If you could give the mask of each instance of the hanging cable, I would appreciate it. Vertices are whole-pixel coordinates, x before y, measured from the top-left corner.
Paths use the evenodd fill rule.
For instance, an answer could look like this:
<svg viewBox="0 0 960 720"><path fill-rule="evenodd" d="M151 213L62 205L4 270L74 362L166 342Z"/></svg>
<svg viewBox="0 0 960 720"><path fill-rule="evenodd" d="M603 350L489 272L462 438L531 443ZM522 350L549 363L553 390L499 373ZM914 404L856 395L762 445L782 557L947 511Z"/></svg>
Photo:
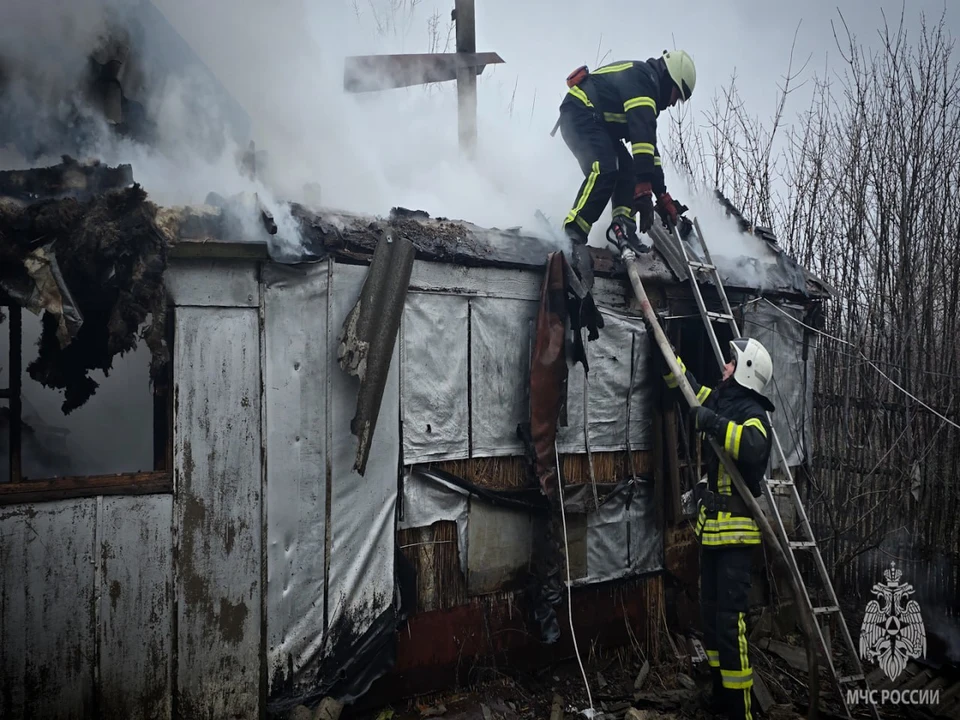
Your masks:
<svg viewBox="0 0 960 720"><path fill-rule="evenodd" d="M766 300L768 304L796 323L820 335L845 344L855 348L860 358L873 368L876 372L902 393L922 406L945 422L960 430L960 425L955 422L925 403L900 385L887 375L871 360L858 348L852 343L846 340L830 335L806 324L786 312L770 301Z"/></svg>
<svg viewBox="0 0 960 720"><path fill-rule="evenodd" d="M589 706L589 717L593 717L595 712L588 680L578 647L573 621L572 594L571 588L572 582L570 574L569 551L564 505L563 490L563 479L561 475L558 449L555 441L554 445L557 476L557 485L559 494L564 544L566 574L567 578L566 584L567 588L568 616L573 644L579 667L582 675L588 698Z"/></svg>

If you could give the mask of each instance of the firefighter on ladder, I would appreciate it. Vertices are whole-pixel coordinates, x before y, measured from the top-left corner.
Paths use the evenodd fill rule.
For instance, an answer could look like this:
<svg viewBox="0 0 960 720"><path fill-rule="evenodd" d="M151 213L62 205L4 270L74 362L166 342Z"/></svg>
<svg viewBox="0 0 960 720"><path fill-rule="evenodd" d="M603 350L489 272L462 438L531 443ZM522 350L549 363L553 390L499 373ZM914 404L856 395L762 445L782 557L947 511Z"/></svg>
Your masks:
<svg viewBox="0 0 960 720"><path fill-rule="evenodd" d="M724 713L732 720L751 720L752 669L749 662L745 620L751 577L752 548L762 543L760 530L719 459L711 452L707 467L707 482L698 484L696 534L701 546L701 609L705 645L712 678L712 696L705 699L709 709L718 714ZM765 411L774 412L773 403L762 394L773 374L772 360L766 349L755 339L742 338L730 342L730 361L725 365L721 383L714 389L699 384L678 358L678 363L701 405L692 410L697 430L716 439L735 462L747 487L756 498L760 496L772 445L772 433ZM669 388L676 388L678 383L672 372L663 376Z"/></svg>
<svg viewBox="0 0 960 720"><path fill-rule="evenodd" d="M577 160L585 177L573 206L563 222L564 233L572 239L574 267L588 290L592 284L592 265L586 246L589 232L613 196L612 229L607 233L626 238L641 252L650 249L639 240L637 233L650 230L655 209L664 220L676 224L685 207L676 203L667 191L657 145L657 118L660 112L690 98L696 83L696 71L692 58L683 50L674 50L649 60L612 63L589 71L583 65L567 77L568 92L560 106L560 117L554 130L559 127L564 141ZM631 150L627 149L623 141L631 142ZM651 198L657 196L656 209Z"/></svg>

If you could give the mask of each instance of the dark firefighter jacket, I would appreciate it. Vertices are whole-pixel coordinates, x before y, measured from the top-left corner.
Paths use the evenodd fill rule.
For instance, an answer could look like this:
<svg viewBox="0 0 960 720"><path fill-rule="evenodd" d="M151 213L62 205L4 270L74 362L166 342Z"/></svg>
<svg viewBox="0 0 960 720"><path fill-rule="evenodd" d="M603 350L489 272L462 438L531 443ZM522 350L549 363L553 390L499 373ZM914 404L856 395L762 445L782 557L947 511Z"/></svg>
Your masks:
<svg viewBox="0 0 960 720"><path fill-rule="evenodd" d="M699 402L705 407L715 412L724 421L716 439L735 462L748 488L755 497L760 496L772 444L772 435L765 411L774 411L774 405L765 397L740 385L731 379L721 384L715 389L700 385L680 360L680 365ZM755 545L761 542L760 530L753 517L735 512L707 512L702 502L698 510L696 533L702 545L707 547ZM714 452L708 452L707 471L709 490L722 496L730 497L736 495L731 478ZM678 384L671 373L664 377L669 387L676 388Z"/></svg>
<svg viewBox="0 0 960 720"><path fill-rule="evenodd" d="M663 62L657 58L644 61L617 62L593 69L581 83L570 88L563 101L581 103L601 113L608 129L614 137L631 143L637 182L650 182L657 197L666 190L660 157L657 148L657 116L666 106L667 99L661 96L670 90L661 87L659 64Z"/></svg>

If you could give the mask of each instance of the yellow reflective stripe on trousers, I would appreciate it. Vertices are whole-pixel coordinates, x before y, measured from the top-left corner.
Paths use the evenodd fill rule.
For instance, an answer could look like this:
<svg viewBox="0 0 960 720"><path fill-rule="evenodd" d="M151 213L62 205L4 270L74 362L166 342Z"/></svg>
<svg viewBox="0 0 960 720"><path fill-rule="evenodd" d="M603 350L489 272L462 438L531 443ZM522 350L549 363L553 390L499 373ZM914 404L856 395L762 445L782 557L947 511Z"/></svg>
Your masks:
<svg viewBox="0 0 960 720"><path fill-rule="evenodd" d="M703 404L711 392L711 388L702 386L698 392L696 396L698 401Z"/></svg>
<svg viewBox="0 0 960 720"><path fill-rule="evenodd" d="M719 668L720 664L719 657L719 652L715 650L706 650L706 653L708 661L708 665L711 667Z"/></svg>
<svg viewBox="0 0 960 720"><path fill-rule="evenodd" d="M661 158L659 155L655 155L654 160L654 165L662 167L662 163Z"/></svg>
<svg viewBox="0 0 960 720"><path fill-rule="evenodd" d="M603 115L605 121L607 122L626 123L627 121L626 114L622 113L614 113L604 112Z"/></svg>
<svg viewBox="0 0 960 720"><path fill-rule="evenodd" d="M756 418L750 418L742 425L745 427L754 427L758 429L766 438L767 436L767 432L760 419Z"/></svg>
<svg viewBox="0 0 960 720"><path fill-rule="evenodd" d="M620 72L629 69L634 66L632 62L624 63L607 66L596 69L590 74L606 74Z"/></svg>
<svg viewBox="0 0 960 720"><path fill-rule="evenodd" d="M753 674L749 661L744 614L739 611L737 621L738 659L740 670L721 669L722 683L724 687L732 689L746 689L753 686Z"/></svg>
<svg viewBox="0 0 960 720"><path fill-rule="evenodd" d="M579 215L593 190L597 179L600 173L600 168L599 161L594 161L591 167L591 171L587 178L583 191L575 206L566 217L565 224L571 222L576 222L583 229L589 233L590 228L590 224L578 216Z"/></svg>
<svg viewBox="0 0 960 720"><path fill-rule="evenodd" d="M632 151L633 155L641 155L641 154L654 156L654 148L653 144L649 143L632 143Z"/></svg>
<svg viewBox="0 0 960 720"><path fill-rule="evenodd" d="M593 107L593 105L583 90L577 86L575 86L570 88L568 92L585 104L588 107Z"/></svg>
<svg viewBox="0 0 960 720"><path fill-rule="evenodd" d="M733 459L738 459L741 440L744 427L731 421L728 424L724 445L724 449L731 455Z"/></svg>
<svg viewBox="0 0 960 720"><path fill-rule="evenodd" d="M624 102L624 108L625 112L629 112L630 110L642 107L648 107L653 110L655 115L657 114L657 106L655 102L651 97L642 96L629 99Z"/></svg>

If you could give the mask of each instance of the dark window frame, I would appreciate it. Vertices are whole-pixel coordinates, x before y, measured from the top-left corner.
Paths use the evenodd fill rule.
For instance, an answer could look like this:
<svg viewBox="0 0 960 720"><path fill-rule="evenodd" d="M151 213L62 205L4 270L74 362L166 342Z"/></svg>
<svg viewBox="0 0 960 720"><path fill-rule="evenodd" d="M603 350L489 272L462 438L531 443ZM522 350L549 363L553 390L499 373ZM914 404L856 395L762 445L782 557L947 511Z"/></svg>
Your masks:
<svg viewBox="0 0 960 720"><path fill-rule="evenodd" d="M9 438L10 456L10 481L0 484L0 506L22 503L49 502L63 499L115 495L170 494L173 490L173 360L168 363L166 389L153 395L153 467L152 471L82 476L61 476L50 478L24 478L22 472L22 308L14 303L4 302L0 304L7 316L10 340L9 373L9 388L0 388L0 400L7 400L10 408ZM167 344L172 350L173 320L174 307L168 306Z"/></svg>

